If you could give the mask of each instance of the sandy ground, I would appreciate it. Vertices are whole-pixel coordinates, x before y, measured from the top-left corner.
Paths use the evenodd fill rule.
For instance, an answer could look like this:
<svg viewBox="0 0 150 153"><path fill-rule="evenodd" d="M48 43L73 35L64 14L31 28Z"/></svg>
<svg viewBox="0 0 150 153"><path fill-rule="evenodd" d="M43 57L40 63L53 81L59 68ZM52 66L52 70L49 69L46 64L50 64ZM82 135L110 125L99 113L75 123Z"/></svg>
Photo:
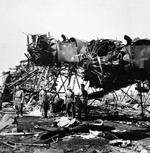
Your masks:
<svg viewBox="0 0 150 153"><path fill-rule="evenodd" d="M86 139L80 136L89 136L89 133L81 133L67 134L61 138L45 141L39 139L39 135L19 136L0 136L0 153L110 153L108 152L117 153L146 153L150 152L150 122L149 117L142 121L140 115L139 110L133 110L130 108L114 110L110 107L108 108L100 106L101 107L93 107L89 109L89 114L88 121L93 121L97 119L102 119L104 122L104 129L101 129L102 133L105 133L105 136L102 135ZM25 116L17 119L18 123L18 129L22 132L40 132L45 133L40 130L34 129L34 125L39 125L45 127L50 127L53 122L54 118L44 119L40 117L36 116ZM124 145L120 143L116 144L109 144L113 138L114 134L119 139L121 139L125 141L128 140L131 142L128 145L124 144ZM46 144L46 146L27 146L31 144ZM3 143L7 141L7 144L11 144L11 147ZM111 128L116 130L113 132L110 131ZM9 112L3 111L4 114ZM63 114L57 114L58 116ZM16 145L10 143L16 143ZM10 111L9 113L14 113Z"/></svg>

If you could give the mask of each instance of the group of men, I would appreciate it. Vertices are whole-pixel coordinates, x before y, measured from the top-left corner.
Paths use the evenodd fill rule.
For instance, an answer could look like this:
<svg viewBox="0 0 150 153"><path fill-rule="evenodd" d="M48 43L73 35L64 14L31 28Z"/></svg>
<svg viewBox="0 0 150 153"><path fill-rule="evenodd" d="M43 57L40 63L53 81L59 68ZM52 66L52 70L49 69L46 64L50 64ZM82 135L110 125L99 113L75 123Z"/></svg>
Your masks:
<svg viewBox="0 0 150 153"><path fill-rule="evenodd" d="M85 89L85 85L83 84L81 84L81 88L78 94L75 96L73 91L72 90L70 86L69 85L65 95L65 96L66 112L68 117L72 116L74 119L76 116L76 111L78 116L78 118L81 119L81 112L83 111L85 119L87 119L87 109L88 95L87 91Z"/></svg>
<svg viewBox="0 0 150 153"><path fill-rule="evenodd" d="M53 95L44 88L46 87L41 87L40 91L39 92L39 98L40 110L43 118L47 118L48 117L48 111L51 113L49 115L52 115L53 111L53 107L52 109L53 105L52 106L53 99Z"/></svg>
<svg viewBox="0 0 150 153"><path fill-rule="evenodd" d="M76 114L77 114L79 119L81 119L81 112L83 111L86 120L87 116L87 108L88 94L86 90L85 89L84 90L85 86L84 84L81 84L81 88L78 94L76 96L70 86L69 85L65 94L65 98L64 102L66 110L66 115L69 117L73 117L73 118L77 117ZM53 113L53 108L54 98L52 94L46 91L44 87L41 87L38 98L41 112L43 118L46 118ZM13 99L14 101L14 105L17 115L18 116L22 117L23 115L23 108L24 98L24 94L23 90L21 90L19 86L16 86L16 88ZM62 106L61 102L59 107L63 107ZM48 116L48 112L50 112L49 114Z"/></svg>

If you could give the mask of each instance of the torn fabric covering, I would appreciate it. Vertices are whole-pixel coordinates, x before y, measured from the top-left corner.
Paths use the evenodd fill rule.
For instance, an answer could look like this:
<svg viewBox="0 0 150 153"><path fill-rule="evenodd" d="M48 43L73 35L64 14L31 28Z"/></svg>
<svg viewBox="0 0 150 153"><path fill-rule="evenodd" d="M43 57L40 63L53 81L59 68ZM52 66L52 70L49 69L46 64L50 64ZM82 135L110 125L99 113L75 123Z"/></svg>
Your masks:
<svg viewBox="0 0 150 153"><path fill-rule="evenodd" d="M73 118L73 120L71 117L71 119L67 117L64 116L60 118L55 120L55 122L56 122L58 127L67 127L72 126L76 124L79 124L79 121L77 119Z"/></svg>

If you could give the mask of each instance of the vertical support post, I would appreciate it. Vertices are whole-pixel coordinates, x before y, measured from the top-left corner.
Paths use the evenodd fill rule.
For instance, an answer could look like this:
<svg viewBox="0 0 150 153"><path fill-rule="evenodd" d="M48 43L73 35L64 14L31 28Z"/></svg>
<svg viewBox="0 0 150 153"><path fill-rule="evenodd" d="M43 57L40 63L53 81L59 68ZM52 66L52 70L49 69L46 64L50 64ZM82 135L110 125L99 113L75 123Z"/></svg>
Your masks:
<svg viewBox="0 0 150 153"><path fill-rule="evenodd" d="M46 68L42 67L42 71L38 80L37 85L38 90L41 84L42 77L45 71L45 69Z"/></svg>
<svg viewBox="0 0 150 153"><path fill-rule="evenodd" d="M75 78L76 73L74 76L73 83L72 91L73 89L74 91L75 86L76 76Z"/></svg>
<svg viewBox="0 0 150 153"><path fill-rule="evenodd" d="M118 97L115 91L114 90L113 94L115 102L114 103L114 107L117 111L118 106L117 101L118 101Z"/></svg>
<svg viewBox="0 0 150 153"><path fill-rule="evenodd" d="M48 86L48 82L49 80L48 81L49 76L49 72L50 70L49 66L45 68L45 74L44 78L45 76L44 85L47 86Z"/></svg>
<svg viewBox="0 0 150 153"><path fill-rule="evenodd" d="M141 87L141 83L140 81L138 85L140 90L139 91L140 100L141 110L141 117L144 118L144 110L143 103L142 94Z"/></svg>
<svg viewBox="0 0 150 153"><path fill-rule="evenodd" d="M62 84L64 88L65 93L66 91L66 89L64 84L65 80L64 82L63 79L60 73L60 79L61 77Z"/></svg>
<svg viewBox="0 0 150 153"><path fill-rule="evenodd" d="M66 86L70 85L71 80L72 76L72 72L69 68L68 73L68 85Z"/></svg>

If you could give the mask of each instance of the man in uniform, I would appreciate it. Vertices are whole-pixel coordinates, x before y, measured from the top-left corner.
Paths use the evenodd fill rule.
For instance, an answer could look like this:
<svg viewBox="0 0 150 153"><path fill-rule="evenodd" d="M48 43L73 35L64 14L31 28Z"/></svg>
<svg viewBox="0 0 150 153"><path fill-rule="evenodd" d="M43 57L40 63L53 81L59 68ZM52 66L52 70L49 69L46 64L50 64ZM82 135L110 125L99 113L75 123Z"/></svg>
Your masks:
<svg viewBox="0 0 150 153"><path fill-rule="evenodd" d="M16 91L14 95L14 104L18 118L19 116L22 117L23 117L23 106L24 98L24 94L23 90L21 90L19 86L16 86Z"/></svg>
<svg viewBox="0 0 150 153"><path fill-rule="evenodd" d="M68 117L71 116L72 113L72 117L75 118L75 106L74 97L74 93L71 88L69 85L65 94L65 100L66 108L66 112ZM72 112L70 112L71 109Z"/></svg>
<svg viewBox="0 0 150 153"><path fill-rule="evenodd" d="M47 118L47 114L49 109L49 105L47 97L47 93L45 89L43 88L45 87L41 87L41 89L39 93L39 101L41 108L42 117L45 118Z"/></svg>
<svg viewBox="0 0 150 153"><path fill-rule="evenodd" d="M78 117L81 118L81 115L82 109L85 116L85 119L87 119L87 109L88 95L87 91L83 88L85 88L85 85L83 84L81 84L81 90L79 91L78 98L78 103L77 101L78 105Z"/></svg>
<svg viewBox="0 0 150 153"><path fill-rule="evenodd" d="M2 87L0 85L0 110L2 110Z"/></svg>
<svg viewBox="0 0 150 153"><path fill-rule="evenodd" d="M54 116L53 111L53 103L54 95L50 92L48 90L47 95L47 102L49 106L47 107L49 108L48 113L48 117L50 117Z"/></svg>

